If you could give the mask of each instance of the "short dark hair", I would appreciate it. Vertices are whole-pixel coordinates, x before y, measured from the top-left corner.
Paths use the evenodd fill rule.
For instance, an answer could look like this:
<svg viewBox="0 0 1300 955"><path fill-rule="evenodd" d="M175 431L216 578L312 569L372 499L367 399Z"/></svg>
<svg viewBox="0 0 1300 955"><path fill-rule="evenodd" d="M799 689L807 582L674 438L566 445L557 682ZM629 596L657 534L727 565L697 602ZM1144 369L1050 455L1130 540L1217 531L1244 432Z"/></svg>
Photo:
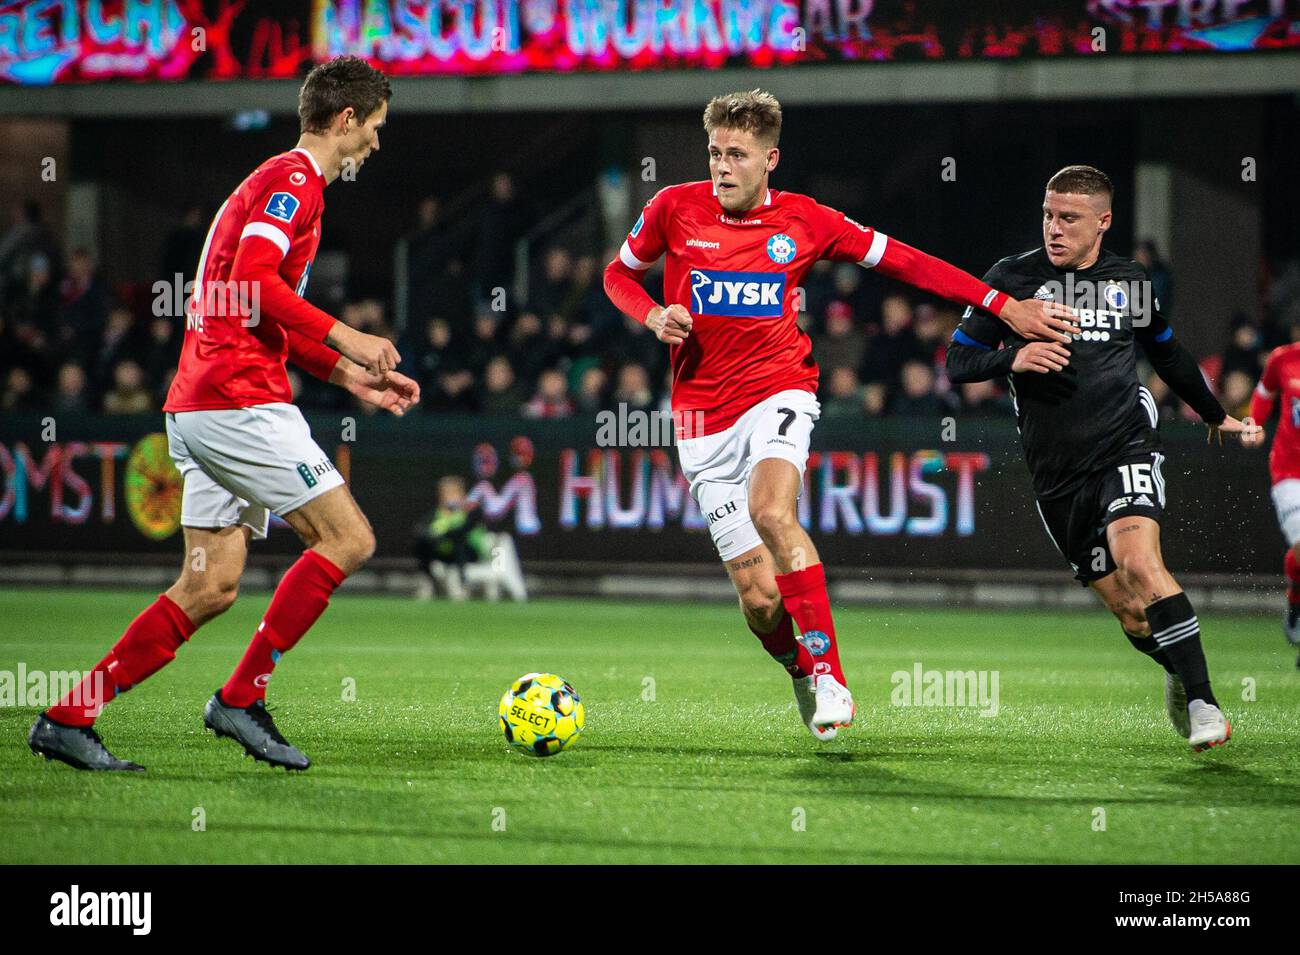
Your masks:
<svg viewBox="0 0 1300 955"><path fill-rule="evenodd" d="M328 129L335 117L347 107L351 107L363 122L393 95L388 76L357 56L339 56L317 66L308 75L299 93L300 131L317 133Z"/></svg>
<svg viewBox="0 0 1300 955"><path fill-rule="evenodd" d="M1104 195L1109 199L1113 198L1114 192L1113 184L1107 175L1097 168L1086 165L1071 165L1061 169L1050 178L1046 187L1047 191L1091 196Z"/></svg>

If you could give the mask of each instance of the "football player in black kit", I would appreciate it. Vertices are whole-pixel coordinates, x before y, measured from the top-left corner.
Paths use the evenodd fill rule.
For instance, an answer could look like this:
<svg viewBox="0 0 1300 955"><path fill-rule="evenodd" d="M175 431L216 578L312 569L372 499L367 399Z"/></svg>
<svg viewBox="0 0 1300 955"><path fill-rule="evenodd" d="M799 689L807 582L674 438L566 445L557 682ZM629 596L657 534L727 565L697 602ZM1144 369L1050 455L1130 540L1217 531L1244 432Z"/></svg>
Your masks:
<svg viewBox="0 0 1300 955"><path fill-rule="evenodd" d="M1070 306L1079 330L1060 341L1026 341L994 316L968 309L947 350L947 370L953 384L1009 376L1022 441L1044 527L1078 579L1092 588L1120 622L1131 644L1166 669L1165 703L1170 720L1195 751L1226 743L1232 731L1212 692L1196 616L1188 598L1163 564L1159 535L1165 492L1155 401L1137 379L1136 360L1139 346L1162 379L1208 424L1211 434L1236 434L1247 446L1262 442L1261 428L1229 417L1207 386L1193 356L1180 346L1152 295L1147 275L1137 263L1102 249L1101 240L1112 222L1112 185L1107 175L1090 166L1068 166L1048 181L1043 208L1043 247L998 261L983 279L1017 299L1035 297Z"/></svg>

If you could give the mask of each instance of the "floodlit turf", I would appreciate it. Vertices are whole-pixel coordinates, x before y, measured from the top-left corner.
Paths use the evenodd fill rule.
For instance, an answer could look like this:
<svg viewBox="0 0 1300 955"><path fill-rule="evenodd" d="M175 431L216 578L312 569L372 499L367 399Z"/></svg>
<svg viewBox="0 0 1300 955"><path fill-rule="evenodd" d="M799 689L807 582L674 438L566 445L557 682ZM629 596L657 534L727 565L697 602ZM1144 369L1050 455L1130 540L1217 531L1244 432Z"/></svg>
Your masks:
<svg viewBox="0 0 1300 955"><path fill-rule="evenodd" d="M293 776L243 758L236 745L201 731L202 705L231 668L265 605L266 595L252 594L198 635L168 669L110 706L98 725L111 750L149 767L143 776L85 774L32 756L24 742L35 708L0 707L0 862L919 862L923 863L1300 862L1300 678L1274 618L1202 617L1214 683L1235 728L1230 745L1193 755L1165 721L1159 668L1135 654L1105 612L993 612L840 608L838 621L859 722L831 745L813 742L797 718L787 678L760 650L731 605L545 601L526 605L443 604L344 595L277 670L269 698L282 731L315 760L308 773ZM86 669L152 594L0 590L0 669ZM587 730L574 748L545 761L508 752L496 726L496 702L512 679L531 670L553 670L571 681L587 705ZM994 717L971 708L894 706L892 674L919 663L926 669L997 671L1000 708ZM355 680L355 702L343 700L346 680ZM1254 681L1254 702L1242 701L1246 679Z"/></svg>

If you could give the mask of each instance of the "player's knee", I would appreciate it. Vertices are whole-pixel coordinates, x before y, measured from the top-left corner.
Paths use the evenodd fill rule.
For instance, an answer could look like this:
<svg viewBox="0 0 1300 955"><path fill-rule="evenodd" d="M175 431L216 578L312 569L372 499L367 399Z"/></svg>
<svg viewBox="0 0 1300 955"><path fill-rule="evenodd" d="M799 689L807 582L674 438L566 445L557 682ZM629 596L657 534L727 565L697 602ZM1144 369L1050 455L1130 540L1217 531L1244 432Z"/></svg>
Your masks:
<svg viewBox="0 0 1300 955"><path fill-rule="evenodd" d="M233 605L238 595L239 578L227 579L210 573L195 581L187 594L189 606L187 610L195 623L204 622L222 614Z"/></svg>
<svg viewBox="0 0 1300 955"><path fill-rule="evenodd" d="M1140 602L1135 598L1111 606L1112 612L1121 624L1125 631L1135 636L1145 636L1150 634L1150 628L1146 618L1144 609Z"/></svg>
<svg viewBox="0 0 1300 955"><path fill-rule="evenodd" d="M360 522L342 539L343 564L340 568L350 575L366 564L374 555L376 548L376 538L368 524Z"/></svg>
<svg viewBox="0 0 1300 955"><path fill-rule="evenodd" d="M751 506L751 519L763 540L779 539L798 525L795 511L781 503L761 503Z"/></svg>
<svg viewBox="0 0 1300 955"><path fill-rule="evenodd" d="M1149 551L1138 551L1122 555L1117 562L1120 570L1144 591L1148 589L1148 583L1159 579L1165 572L1162 561L1158 555Z"/></svg>

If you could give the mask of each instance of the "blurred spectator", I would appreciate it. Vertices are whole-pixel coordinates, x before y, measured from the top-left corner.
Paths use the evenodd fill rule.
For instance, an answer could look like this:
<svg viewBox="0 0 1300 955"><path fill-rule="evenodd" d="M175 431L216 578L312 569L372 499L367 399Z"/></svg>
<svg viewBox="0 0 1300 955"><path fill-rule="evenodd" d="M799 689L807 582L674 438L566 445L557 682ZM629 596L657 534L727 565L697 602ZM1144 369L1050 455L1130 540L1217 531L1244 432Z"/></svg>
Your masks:
<svg viewBox="0 0 1300 955"><path fill-rule="evenodd" d="M611 398L611 405L626 404L629 411L634 410L649 411L653 406L654 398L648 373L644 367L638 364L625 364L618 370L617 383Z"/></svg>
<svg viewBox="0 0 1300 955"><path fill-rule="evenodd" d="M93 386L99 391L111 387L116 366L122 361L134 357L136 347L134 318L130 310L124 306L118 305L111 309L98 346L93 353L93 363L88 369Z"/></svg>
<svg viewBox="0 0 1300 955"><path fill-rule="evenodd" d="M44 256L52 273L57 273L61 265L61 247L56 237L43 220L43 210L38 202L30 200L22 203L15 203L10 227L0 237L0 296L25 285L30 272L30 259L35 256Z"/></svg>
<svg viewBox="0 0 1300 955"><path fill-rule="evenodd" d="M592 366L585 369L580 376L575 402L576 410L585 413L594 413L609 407L605 394L609 378L602 367Z"/></svg>
<svg viewBox="0 0 1300 955"><path fill-rule="evenodd" d="M6 378L4 391L0 396L0 410L11 412L34 411L39 409L39 403L36 399L34 378L25 367L15 367L10 370Z"/></svg>
<svg viewBox="0 0 1300 955"><path fill-rule="evenodd" d="M960 386L961 410L963 415L982 417L1004 417L1013 414L1012 404L993 380L966 383Z"/></svg>
<svg viewBox="0 0 1300 955"><path fill-rule="evenodd" d="M862 407L865 414L869 417L881 417L884 413L888 393L885 384L878 382L864 384L862 391Z"/></svg>
<svg viewBox="0 0 1300 955"><path fill-rule="evenodd" d="M498 287L510 292L514 282L514 244L521 234L519 211L515 199L515 189L512 177L502 171L494 175L490 184L488 197L480 206L477 235L475 263L475 298L480 305L490 303L493 289Z"/></svg>
<svg viewBox="0 0 1300 955"><path fill-rule="evenodd" d="M170 317L155 317L149 322L147 339L142 354L142 363L147 378L155 387L159 387L164 379L168 370L175 367L179 361L182 334L180 333L178 321Z"/></svg>
<svg viewBox="0 0 1300 955"><path fill-rule="evenodd" d="M1249 408L1258 373L1237 369L1223 374L1221 403L1229 415L1238 418L1243 418L1249 415Z"/></svg>
<svg viewBox="0 0 1300 955"><path fill-rule="evenodd" d="M61 366L58 372L55 394L51 409L56 413L82 413L89 410L87 391L87 382L85 372L79 364L68 362Z"/></svg>
<svg viewBox="0 0 1300 955"><path fill-rule="evenodd" d="M546 315L558 314L568 319L573 315L570 310L573 279L573 261L570 252L565 248L556 246L549 249L544 258L542 274L530 292L529 306Z"/></svg>
<svg viewBox="0 0 1300 955"><path fill-rule="evenodd" d="M484 373L483 394L479 402L481 410L485 413L503 415L518 415L523 404L523 396L516 384L514 370L506 356L498 355L488 362Z"/></svg>
<svg viewBox="0 0 1300 955"><path fill-rule="evenodd" d="M824 418L834 418L861 417L863 413L863 392L853 367L839 366L831 369L827 381L821 412Z"/></svg>
<svg viewBox="0 0 1300 955"><path fill-rule="evenodd" d="M495 313L481 309L475 316L471 336L463 348L462 357L463 364L477 377L482 377L489 362L502 351L499 335L499 319Z"/></svg>
<svg viewBox="0 0 1300 955"><path fill-rule="evenodd" d="M888 409L890 414L909 416L940 416L951 413L953 409L935 390L935 371L932 364L922 359L913 359L906 362L902 368L900 390L889 403Z"/></svg>
<svg viewBox="0 0 1300 955"><path fill-rule="evenodd" d="M206 236L203 208L196 203L186 208L179 223L167 236L164 242L161 257L161 273L159 278L169 283L177 282L177 275L182 288L186 281L193 281Z"/></svg>
<svg viewBox="0 0 1300 955"><path fill-rule="evenodd" d="M845 367L855 370L860 367L865 351L867 339L865 332L855 327L853 314L849 305L842 301L833 301L827 306L825 314L825 331L820 335L814 337L814 356L820 368L829 369Z"/></svg>
<svg viewBox="0 0 1300 955"><path fill-rule="evenodd" d="M60 346L76 348L84 356L84 346L102 332L108 313L108 291L97 271L95 261L86 249L76 249L69 258L67 274L61 283L59 291L60 309Z"/></svg>
<svg viewBox="0 0 1300 955"><path fill-rule="evenodd" d="M556 368L544 370L539 377L535 394L524 407L523 412L526 417L540 419L561 418L570 416L574 410L573 404L567 394L565 375Z"/></svg>
<svg viewBox="0 0 1300 955"><path fill-rule="evenodd" d="M1160 257L1155 242L1148 239L1139 242L1134 254L1134 260L1146 270L1151 279L1152 293L1160 305L1161 312L1166 315L1173 314L1173 282L1171 272L1167 264Z"/></svg>
<svg viewBox="0 0 1300 955"><path fill-rule="evenodd" d="M924 348L912 329L912 308L907 299L901 295L894 294L886 297L882 303L882 325L880 333L868 341L860 372L861 379L868 383L882 382L892 392L898 387L900 370L908 361L919 360L930 362L931 356L927 355Z"/></svg>
<svg viewBox="0 0 1300 955"><path fill-rule="evenodd" d="M108 414L133 414L146 413L154 410L154 401L144 383L144 374L138 363L133 360L124 360L117 363L113 371L113 386L105 395L103 401L103 411Z"/></svg>
<svg viewBox="0 0 1300 955"><path fill-rule="evenodd" d="M468 413L478 411L474 374L468 370L450 366L439 371L435 377L432 389L426 392L422 387L421 404L427 404L427 411Z"/></svg>
<svg viewBox="0 0 1300 955"><path fill-rule="evenodd" d="M1245 313L1237 313L1232 318L1230 342L1224 352L1220 373L1225 377L1233 371L1244 371L1255 381L1262 372L1264 362L1267 356L1264 351L1262 334Z"/></svg>

